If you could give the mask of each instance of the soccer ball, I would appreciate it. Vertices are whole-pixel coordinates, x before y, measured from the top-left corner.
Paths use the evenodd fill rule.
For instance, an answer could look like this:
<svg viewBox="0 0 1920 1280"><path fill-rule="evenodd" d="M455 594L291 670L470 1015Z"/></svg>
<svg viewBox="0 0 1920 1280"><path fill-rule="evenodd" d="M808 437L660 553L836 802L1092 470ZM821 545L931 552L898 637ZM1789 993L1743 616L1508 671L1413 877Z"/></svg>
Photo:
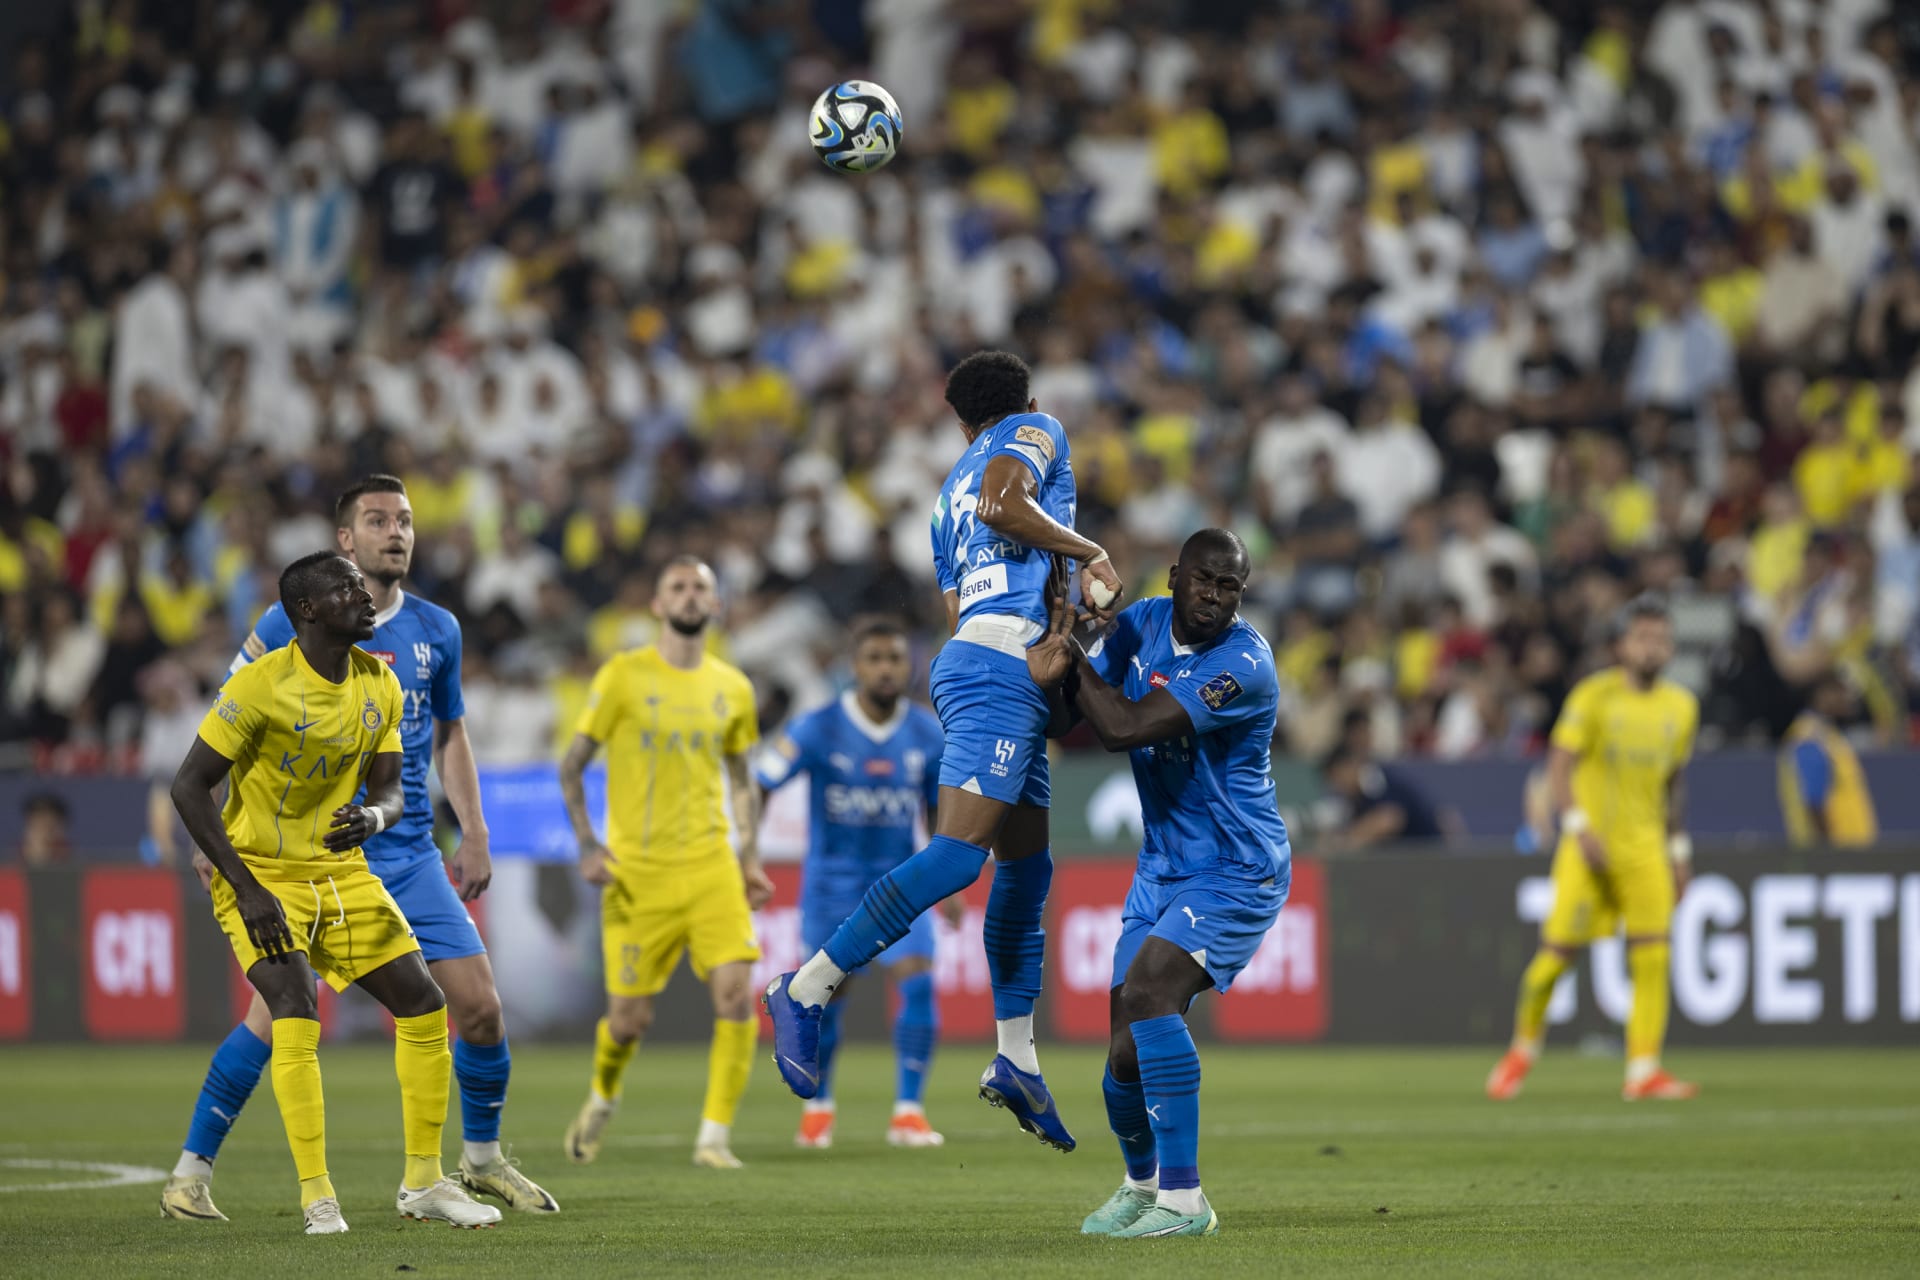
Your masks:
<svg viewBox="0 0 1920 1280"><path fill-rule="evenodd" d="M810 114L810 140L817 155L826 166L840 172L870 172L885 166L895 155L904 128L899 107L891 95L879 85L869 81L851 80L831 86L818 97Z"/></svg>

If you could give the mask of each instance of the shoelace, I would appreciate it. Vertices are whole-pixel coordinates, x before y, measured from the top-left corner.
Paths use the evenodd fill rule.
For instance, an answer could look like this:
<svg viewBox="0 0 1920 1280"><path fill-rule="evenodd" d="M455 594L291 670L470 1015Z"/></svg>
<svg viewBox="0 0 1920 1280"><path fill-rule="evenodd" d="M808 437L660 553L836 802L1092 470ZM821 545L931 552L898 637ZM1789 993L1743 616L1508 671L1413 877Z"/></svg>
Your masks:
<svg viewBox="0 0 1920 1280"><path fill-rule="evenodd" d="M308 1208L308 1217L310 1221L319 1222L328 1222L339 1220L342 1215L336 1200L325 1200L317 1202Z"/></svg>

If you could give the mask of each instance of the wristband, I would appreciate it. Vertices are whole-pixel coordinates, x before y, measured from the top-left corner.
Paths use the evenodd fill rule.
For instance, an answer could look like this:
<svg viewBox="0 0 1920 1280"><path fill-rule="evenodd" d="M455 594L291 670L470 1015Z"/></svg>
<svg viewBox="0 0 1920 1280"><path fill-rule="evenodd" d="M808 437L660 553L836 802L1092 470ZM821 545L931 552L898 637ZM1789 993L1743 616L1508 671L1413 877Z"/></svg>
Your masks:
<svg viewBox="0 0 1920 1280"><path fill-rule="evenodd" d="M1680 865L1689 865L1693 856L1693 843L1689 834L1677 832L1670 835L1668 843L1668 851L1671 861Z"/></svg>
<svg viewBox="0 0 1920 1280"><path fill-rule="evenodd" d="M1106 562L1110 559L1109 554L1104 548L1097 550L1096 554L1082 562L1082 567L1086 568L1097 564Z"/></svg>
<svg viewBox="0 0 1920 1280"><path fill-rule="evenodd" d="M372 816L373 828L369 838L373 835L377 835L385 829L386 824L384 811L376 806L368 806L368 811Z"/></svg>
<svg viewBox="0 0 1920 1280"><path fill-rule="evenodd" d="M1563 834L1577 835L1589 830L1591 825L1588 816L1582 809L1575 807L1564 811L1560 818L1559 826Z"/></svg>

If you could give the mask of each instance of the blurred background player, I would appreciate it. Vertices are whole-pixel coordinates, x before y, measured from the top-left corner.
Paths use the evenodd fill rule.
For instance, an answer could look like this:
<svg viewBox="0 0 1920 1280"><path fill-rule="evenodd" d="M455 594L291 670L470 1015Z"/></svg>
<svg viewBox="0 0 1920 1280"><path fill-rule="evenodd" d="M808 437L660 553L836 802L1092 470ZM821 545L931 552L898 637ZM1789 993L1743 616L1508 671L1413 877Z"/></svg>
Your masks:
<svg viewBox="0 0 1920 1280"><path fill-rule="evenodd" d="M1628 604L1616 645L1618 663L1584 679L1572 690L1551 735L1547 779L1560 837L1553 865L1554 902L1541 931L1541 946L1522 978L1512 1045L1486 1081L1487 1095L1497 1100L1516 1098L1543 1045L1547 1009L1555 984L1582 948L1624 925L1633 995L1626 1033L1627 1068L1623 1097L1628 1100L1692 1098L1697 1086L1674 1079L1660 1064L1670 1005L1670 926L1676 901L1690 874L1691 840L1684 832L1684 769L1691 755L1700 712L1695 695L1661 676L1674 654L1673 626L1664 600L1644 595Z"/></svg>
<svg viewBox="0 0 1920 1280"><path fill-rule="evenodd" d="M1121 586L1104 549L1072 531L1077 501L1067 438L1058 420L1036 411L1027 365L1009 353L983 350L966 358L950 373L945 392L968 444L934 505L933 555L953 638L933 661L931 690L945 735L935 836L927 847L874 884L856 910L798 972L775 979L766 992L781 1077L798 1096L812 1099L820 1089L819 1038L823 1010L842 980L905 936L924 911L975 882L990 849L997 862L983 933L994 997L998 1054L981 1078L980 1097L1012 1111L1023 1129L1062 1151L1074 1146L1040 1073L1031 1024L1045 947L1041 919L1052 873L1048 831L1050 788L1045 744L1050 702L1026 670L1026 649L1045 633L1055 555L1081 563L1084 595L1095 582L1117 599Z"/></svg>
<svg viewBox="0 0 1920 1280"><path fill-rule="evenodd" d="M1791 724L1779 756L1778 783L1786 832L1796 847L1871 848L1878 836L1878 822L1865 771L1841 727L1858 714L1858 698L1842 676L1835 671L1819 679L1812 688L1806 710Z"/></svg>
<svg viewBox="0 0 1920 1280"><path fill-rule="evenodd" d="M706 634L720 607L712 568L692 555L670 561L657 581L654 612L666 624L653 645L616 655L597 671L571 745L560 766L563 796L579 844L582 875L602 887L603 952L609 1011L598 1024L590 1096L564 1135L565 1150L576 1164L594 1161L620 1096L624 1071L654 1017L654 1002L686 951L697 977L710 986L715 1016L708 1085L693 1162L711 1168L740 1168L728 1145L731 1125L748 1082L758 1028L752 1004L751 963L760 956L751 915L773 895L756 850L758 798L747 761L758 740L755 692L742 672L706 652ZM602 744L609 748L607 839L602 844L587 813L583 772ZM737 853L729 843L728 798Z"/></svg>
<svg viewBox="0 0 1920 1280"><path fill-rule="evenodd" d="M406 1162L396 1207L403 1216L475 1228L499 1222L500 1210L476 1202L441 1171L440 1155L451 1069L445 999L423 961L412 928L361 852L364 842L395 825L403 815L402 739L405 693L387 664L359 647L376 629L376 608L360 570L339 554L322 551L293 562L280 577L280 600L296 638L233 674L210 711L172 786L173 800L190 835L217 871L211 885L215 914L245 972L272 1015L271 1062L274 1089L299 1177L306 1234L336 1234L348 1230L327 1171L315 973L339 991L356 982L393 1014ZM214 806L212 790L230 781L224 814Z"/></svg>
<svg viewBox="0 0 1920 1280"><path fill-rule="evenodd" d="M393 671L406 697L400 722L404 816L367 842L366 859L406 917L437 984L445 994L455 1028L453 1063L460 1091L464 1141L459 1177L471 1190L497 1196L513 1208L539 1212L558 1211L556 1200L503 1157L499 1136L511 1068L502 1012L488 955L464 903L480 897L492 878L488 838L461 690L462 635L458 620L446 610L402 590L416 544L412 510L403 482L392 476L371 474L341 494L335 505L337 548L362 571L377 614L374 632L363 647ZM166 1215L184 1219L223 1219L209 1195L214 1158L258 1082L270 1055L271 1017L257 993L244 1018L217 1049L196 1105L186 1144L161 1199ZM234 673L292 641L293 628L283 604L275 603L262 615L230 667ZM434 839L428 765L436 768L461 830L450 872ZM212 868L201 855L194 861L205 882Z"/></svg>
<svg viewBox="0 0 1920 1280"><path fill-rule="evenodd" d="M853 643L854 687L835 701L796 719L760 756L757 781L772 792L804 771L809 777L809 841L801 889L801 935L804 951L816 951L876 880L914 854L918 816L935 812L943 737L937 717L903 697L910 678L910 646L903 624L880 618L855 628ZM933 915L922 912L906 935L877 959L900 993L893 1038L897 1059L897 1091L887 1141L895 1146L936 1146L945 1140L928 1123L921 1099L938 1032L933 972L935 933ZM822 1015L819 1092L805 1103L796 1145L823 1148L831 1145L835 1114L831 1075L847 984L843 981ZM941 907L956 925L964 906L951 897Z"/></svg>
<svg viewBox="0 0 1920 1280"><path fill-rule="evenodd" d="M1270 756L1280 698L1273 655L1262 635L1236 613L1250 576L1250 559L1242 540L1226 529L1209 528L1190 536L1169 575L1170 596L1140 601L1119 614L1111 631L1083 655L1070 638L1072 619L1064 601L1057 602L1049 638L1030 652L1037 680L1067 675L1071 706L1089 721L1107 751L1127 751L1142 807L1143 842L1114 953L1109 1052L1103 1085L1111 1128L1119 1141L1127 1172L1121 1188L1083 1222L1082 1232L1132 1238L1214 1234L1219 1222L1201 1189L1198 1165L1200 1063L1184 1016L1194 997L1210 987L1224 993L1253 957L1287 899L1291 870L1290 841L1276 804Z"/></svg>

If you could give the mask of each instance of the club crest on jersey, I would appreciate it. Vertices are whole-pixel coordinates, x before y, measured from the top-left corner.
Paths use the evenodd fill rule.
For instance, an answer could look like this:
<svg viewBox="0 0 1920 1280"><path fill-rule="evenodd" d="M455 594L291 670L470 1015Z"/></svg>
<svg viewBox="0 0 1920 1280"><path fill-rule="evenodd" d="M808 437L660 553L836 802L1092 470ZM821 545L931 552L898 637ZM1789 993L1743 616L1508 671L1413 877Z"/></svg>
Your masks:
<svg viewBox="0 0 1920 1280"><path fill-rule="evenodd" d="M364 704L361 717L363 725L368 731L377 733L382 723L382 716L373 698L369 697Z"/></svg>
<svg viewBox="0 0 1920 1280"><path fill-rule="evenodd" d="M1220 673L1200 688L1200 697L1213 710L1219 710L1239 697L1245 690L1234 676L1228 673Z"/></svg>
<svg viewBox="0 0 1920 1280"><path fill-rule="evenodd" d="M920 785L924 777L926 758L925 753L917 749L904 752L903 760L909 783L916 786Z"/></svg>

